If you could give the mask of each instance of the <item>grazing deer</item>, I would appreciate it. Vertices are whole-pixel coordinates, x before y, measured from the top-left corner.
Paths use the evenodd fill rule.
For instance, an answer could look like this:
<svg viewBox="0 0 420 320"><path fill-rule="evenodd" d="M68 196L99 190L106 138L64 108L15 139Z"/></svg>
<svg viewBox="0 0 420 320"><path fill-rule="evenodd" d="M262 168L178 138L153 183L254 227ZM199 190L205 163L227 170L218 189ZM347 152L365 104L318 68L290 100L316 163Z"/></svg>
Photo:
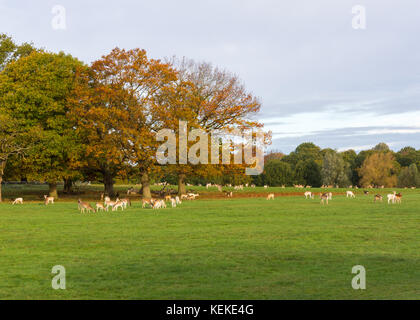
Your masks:
<svg viewBox="0 0 420 320"><path fill-rule="evenodd" d="M81 199L78 199L78 207L82 214L83 212L84 214L85 210L89 213L89 212L93 212L94 214L95 210L89 203L82 202Z"/></svg>
<svg viewBox="0 0 420 320"><path fill-rule="evenodd" d="M160 201L156 201L153 205L153 209L160 209L162 207L162 203Z"/></svg>
<svg viewBox="0 0 420 320"><path fill-rule="evenodd" d="M225 194L228 198L232 198L233 196L233 192L229 191L231 192L225 192Z"/></svg>
<svg viewBox="0 0 420 320"><path fill-rule="evenodd" d="M45 203L45 205L48 205L49 203L54 204L54 197L50 197L46 195L44 195Z"/></svg>
<svg viewBox="0 0 420 320"><path fill-rule="evenodd" d="M188 195L184 194L181 195L181 200L188 199Z"/></svg>
<svg viewBox="0 0 420 320"><path fill-rule="evenodd" d="M401 204L402 196L402 194L400 193L396 194L395 195L395 203L397 203Z"/></svg>
<svg viewBox="0 0 420 320"><path fill-rule="evenodd" d="M119 202L120 201L117 197L116 201L112 201L110 200L105 202L106 210L108 211L110 206L112 209L118 201Z"/></svg>
<svg viewBox="0 0 420 320"><path fill-rule="evenodd" d="M366 191L365 189L364 193L365 195L369 195L369 191Z"/></svg>
<svg viewBox="0 0 420 320"><path fill-rule="evenodd" d="M105 208L103 204L101 203L96 203L96 210L97 212L101 211L105 211Z"/></svg>
<svg viewBox="0 0 420 320"><path fill-rule="evenodd" d="M164 201L171 201L171 196L170 195L166 195L164 199L166 200Z"/></svg>
<svg viewBox="0 0 420 320"><path fill-rule="evenodd" d="M325 193L321 194L321 204L325 205L324 204L324 201L326 201L327 206L328 204L328 202L330 198L328 193Z"/></svg>
<svg viewBox="0 0 420 320"><path fill-rule="evenodd" d="M171 198L170 200L172 208L175 208L177 205L177 203L175 199Z"/></svg>
<svg viewBox="0 0 420 320"><path fill-rule="evenodd" d="M268 185L264 185L264 189L267 189L268 187Z"/></svg>
<svg viewBox="0 0 420 320"><path fill-rule="evenodd" d="M23 204L23 198L17 198L13 201L12 205L19 204Z"/></svg>
<svg viewBox="0 0 420 320"><path fill-rule="evenodd" d="M124 202L120 200L117 200L113 206L112 207L112 211L118 211L118 208L121 208L122 212L124 210L125 206Z"/></svg>
<svg viewBox="0 0 420 320"><path fill-rule="evenodd" d="M382 202L383 201L383 197L381 195L377 194L376 196L375 194L374 201L375 202L379 201Z"/></svg>
<svg viewBox="0 0 420 320"><path fill-rule="evenodd" d="M347 191L346 194L347 199L348 197L353 198L355 198L355 194L351 191Z"/></svg>
<svg viewBox="0 0 420 320"><path fill-rule="evenodd" d="M182 204L182 202L178 196L176 196L175 199L177 205Z"/></svg>
<svg viewBox="0 0 420 320"><path fill-rule="evenodd" d="M389 194L387 195L388 203L389 204L391 203L389 202L395 203L396 192L395 190L393 194Z"/></svg>
<svg viewBox="0 0 420 320"><path fill-rule="evenodd" d="M153 207L153 205L151 201L151 199L142 199L142 208L145 208L147 204L148 205L149 205Z"/></svg>
<svg viewBox="0 0 420 320"><path fill-rule="evenodd" d="M199 196L199 194L189 193L187 195L189 200L195 200L195 198Z"/></svg>
<svg viewBox="0 0 420 320"><path fill-rule="evenodd" d="M312 192L308 191L304 193L304 195L306 199L310 198L314 199L314 194Z"/></svg>
<svg viewBox="0 0 420 320"><path fill-rule="evenodd" d="M161 206L161 208L167 208L166 202L164 200L160 200Z"/></svg>
<svg viewBox="0 0 420 320"><path fill-rule="evenodd" d="M131 206L131 200L128 198L123 199L119 200L123 203L125 209L128 207L126 206Z"/></svg>
<svg viewBox="0 0 420 320"><path fill-rule="evenodd" d="M275 193L272 193L267 196L267 200L274 200L275 195L273 194Z"/></svg>

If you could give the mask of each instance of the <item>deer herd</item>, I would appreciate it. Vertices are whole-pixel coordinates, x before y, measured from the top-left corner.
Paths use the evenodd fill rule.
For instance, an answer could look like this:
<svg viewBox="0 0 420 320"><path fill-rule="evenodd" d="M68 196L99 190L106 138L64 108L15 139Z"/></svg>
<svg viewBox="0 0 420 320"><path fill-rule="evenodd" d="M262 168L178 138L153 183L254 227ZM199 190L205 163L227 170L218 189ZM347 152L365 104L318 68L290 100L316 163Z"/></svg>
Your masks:
<svg viewBox="0 0 420 320"><path fill-rule="evenodd" d="M107 213L111 208L111 211L125 211L131 204L131 200L128 198L120 199L117 197L115 201L112 201L110 197L101 194L101 202L97 202L94 208L90 203L78 199L78 208L81 213L98 212L102 211ZM170 206L175 209L178 205L182 204L182 200L194 200L199 197L199 193L189 193L173 197L169 195L166 196L162 199L142 199L142 208L161 209ZM395 191L392 193L387 195L387 204L401 204L402 200L402 194ZM321 205L327 204L331 201L333 196L332 192L321 192L319 195ZM53 205L55 198L50 196L44 195L44 205ZM315 199L316 194L311 191L306 191L304 194L305 199ZM346 191L346 198L353 199L357 197L353 191ZM379 194L375 194L374 198L374 202L383 202L383 196ZM23 197L18 197L12 203L12 205L23 204ZM206 186L207 189L213 186L222 192L222 186L217 184L213 185L209 183ZM266 200L274 200L276 194L270 193L266 196ZM225 196L229 198L233 197L233 191L224 191ZM235 186L234 190L243 190L244 186L240 185L241 186ZM371 192L364 190L363 194L366 196ZM129 189L128 194L137 194ZM300 185L294 187L305 188L304 186ZM263 189L269 189L266 184ZM255 187L255 185L250 185L250 187Z"/></svg>
<svg viewBox="0 0 420 320"><path fill-rule="evenodd" d="M396 203L401 204L402 200L402 194L395 191L391 194L387 194L388 204L394 204ZM328 206L328 201L333 199L332 198L332 194L333 193L330 192L326 193L320 193L319 195L321 200L321 204L322 204L326 203ZM305 199L309 199L307 198L314 199L316 195L312 192L308 191L304 193ZM374 197L374 202L382 202L383 200L383 196L377 193ZM346 198L356 198L355 192L351 191L346 191ZM364 191L364 195L369 195L369 191Z"/></svg>

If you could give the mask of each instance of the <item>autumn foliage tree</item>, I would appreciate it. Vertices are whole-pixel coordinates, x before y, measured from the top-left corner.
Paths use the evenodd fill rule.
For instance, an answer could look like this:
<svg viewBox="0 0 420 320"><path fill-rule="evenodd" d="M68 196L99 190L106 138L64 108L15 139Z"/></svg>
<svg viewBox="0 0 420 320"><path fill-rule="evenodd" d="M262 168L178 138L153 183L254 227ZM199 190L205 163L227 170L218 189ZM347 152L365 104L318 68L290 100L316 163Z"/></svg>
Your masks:
<svg viewBox="0 0 420 320"><path fill-rule="evenodd" d="M362 166L359 170L359 174L361 178L360 184L365 187L370 185L375 186L379 186L392 187L396 186L397 182L397 164L395 158L391 152L377 152L367 157Z"/></svg>
<svg viewBox="0 0 420 320"><path fill-rule="evenodd" d="M173 83L177 78L177 74L170 65L157 60L148 58L145 51L140 49L126 50L115 48L111 53L94 62L88 71L79 75L74 99L72 105L72 117L77 123L78 134L84 138L87 146L86 151L87 164L102 174L106 193L114 195L113 185L115 176L135 170L142 177L143 195L147 198L151 198L148 175L156 163L155 156L158 143L155 138L155 133L164 126L162 109L165 105L161 102L164 96L168 96L165 92L172 89Z"/></svg>
<svg viewBox="0 0 420 320"><path fill-rule="evenodd" d="M210 63L198 62L184 58L182 59L172 59L171 63L175 66L179 73L178 92L182 106L178 106L175 104L169 105L166 112L170 120L169 127L179 134L178 129L179 119L188 123L188 132L194 129L200 129L208 134L214 133L217 140L217 132L225 136L227 131L234 135L235 130L250 132L253 129L262 128L262 124L252 118L260 109L260 101L245 89L237 76L228 72L214 67ZM223 171L233 172L244 171L244 165L229 166L180 164L172 167L178 176L178 194L185 194L185 180L188 175L196 174L201 175L223 175ZM188 142L188 148L200 139L193 142Z"/></svg>

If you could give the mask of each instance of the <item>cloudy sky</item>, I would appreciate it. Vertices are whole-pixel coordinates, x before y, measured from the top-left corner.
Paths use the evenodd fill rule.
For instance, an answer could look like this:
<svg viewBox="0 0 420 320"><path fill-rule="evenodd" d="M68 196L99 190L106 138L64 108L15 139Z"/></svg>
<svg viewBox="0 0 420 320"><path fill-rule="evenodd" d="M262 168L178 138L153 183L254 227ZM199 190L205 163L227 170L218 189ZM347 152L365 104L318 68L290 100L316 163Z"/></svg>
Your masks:
<svg viewBox="0 0 420 320"><path fill-rule="evenodd" d="M207 61L238 74L248 89L262 99L263 107L259 118L273 133L273 149L289 153L300 143L311 141L323 147L330 147L342 150L353 148L358 152L384 141L396 150L408 145L420 148L420 1L408 0L295 0L291 1L271 0L171 0L137 1L121 0L108 3L104 1L58 0L54 1L0 0L0 32L6 32L19 42L32 40L35 45L53 51L65 51L88 63L107 53L115 46L127 49L137 47L146 49L151 57L163 58L175 55L188 57L200 61ZM55 15L52 11L56 4L66 9L66 29L53 29L52 24ZM366 29L354 29L352 23L359 21L351 8L361 4L366 10Z"/></svg>

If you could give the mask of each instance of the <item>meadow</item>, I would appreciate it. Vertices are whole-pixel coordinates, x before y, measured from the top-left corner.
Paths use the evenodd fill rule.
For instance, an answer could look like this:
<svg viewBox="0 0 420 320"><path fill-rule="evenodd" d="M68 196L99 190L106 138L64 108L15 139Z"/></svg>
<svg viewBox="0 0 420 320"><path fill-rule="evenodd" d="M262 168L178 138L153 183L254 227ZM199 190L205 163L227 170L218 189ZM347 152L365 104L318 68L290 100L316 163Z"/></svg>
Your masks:
<svg viewBox="0 0 420 320"><path fill-rule="evenodd" d="M385 196L384 203L373 203L373 193L385 195L392 190L373 190L368 197L358 190L355 199L347 199L344 194L345 190L330 190L335 194L329 205L321 206L318 198L305 200L302 194L306 190L273 188L258 188L235 192L233 199L211 196L218 193L197 187L201 200L185 201L179 207L158 210L142 209L140 199L133 197L133 205L125 211L89 214L80 214L77 209L77 197L61 197L55 205L45 206L40 199L47 186L33 186L11 185L4 187L5 198L24 195L25 204L12 206L8 200L0 206L0 299L420 299L420 193L416 190L400 190L404 195L402 205L387 205ZM51 286L51 268L59 264L66 268L66 290L53 290ZM351 268L356 265L362 265L366 268L367 290L353 290ZM94 203L94 194L100 190L100 186L90 186L82 196ZM269 192L276 192L275 201L267 201L263 195ZM118 186L119 190L127 190L126 186Z"/></svg>

